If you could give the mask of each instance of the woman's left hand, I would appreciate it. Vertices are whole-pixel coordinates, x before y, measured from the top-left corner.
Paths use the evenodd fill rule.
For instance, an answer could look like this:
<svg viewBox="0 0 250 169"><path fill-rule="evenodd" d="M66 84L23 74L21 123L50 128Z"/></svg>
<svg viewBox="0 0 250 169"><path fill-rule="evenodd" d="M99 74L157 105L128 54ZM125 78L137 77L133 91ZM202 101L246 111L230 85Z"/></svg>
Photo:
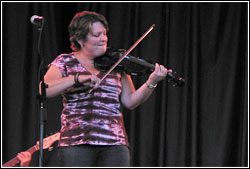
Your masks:
<svg viewBox="0 0 250 169"><path fill-rule="evenodd" d="M166 77L168 72L172 72L172 70L170 69L165 68L163 65L159 65L157 62L155 65L155 68L154 72L151 73L148 79L148 82L153 85L155 85Z"/></svg>

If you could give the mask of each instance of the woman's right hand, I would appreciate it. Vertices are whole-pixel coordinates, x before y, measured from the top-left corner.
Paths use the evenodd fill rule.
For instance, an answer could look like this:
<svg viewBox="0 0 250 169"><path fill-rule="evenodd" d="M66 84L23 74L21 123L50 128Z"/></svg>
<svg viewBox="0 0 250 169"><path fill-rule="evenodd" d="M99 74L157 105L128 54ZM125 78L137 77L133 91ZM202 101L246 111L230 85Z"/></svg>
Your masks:
<svg viewBox="0 0 250 169"><path fill-rule="evenodd" d="M94 89L98 87L100 83L100 79L95 75L79 75L78 79L79 83L80 83L85 86L87 86Z"/></svg>
<svg viewBox="0 0 250 169"><path fill-rule="evenodd" d="M67 89L74 86L75 84L75 80L74 75L71 75L67 77L63 77L58 67L51 65L44 78L44 80L47 86L46 91L46 96L47 98L51 98L61 94L63 92ZM88 86L92 88L95 88L99 86L100 80L97 76L93 75L81 75L81 73L78 77L78 82L87 87ZM40 94L41 92L41 84L40 86Z"/></svg>

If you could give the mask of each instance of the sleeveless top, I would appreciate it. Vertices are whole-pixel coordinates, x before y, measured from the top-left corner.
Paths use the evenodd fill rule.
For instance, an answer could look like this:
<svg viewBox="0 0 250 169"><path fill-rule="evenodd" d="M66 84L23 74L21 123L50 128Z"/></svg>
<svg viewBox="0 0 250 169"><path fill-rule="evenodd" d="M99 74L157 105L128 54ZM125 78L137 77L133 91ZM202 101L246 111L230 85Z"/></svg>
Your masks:
<svg viewBox="0 0 250 169"><path fill-rule="evenodd" d="M70 146L83 144L100 145L124 145L129 146L127 135L125 130L119 97L122 89L121 77L121 73L110 73L101 83L98 88L94 90L89 94L85 93L84 87L75 87L73 86L67 89L62 93L63 101L63 109L61 115L61 137L57 146ZM92 74L86 70L78 61L73 53L68 54L61 54L50 64L57 66L60 70L63 76L63 78L78 73L86 75ZM102 72L98 74L99 79L103 76Z"/></svg>

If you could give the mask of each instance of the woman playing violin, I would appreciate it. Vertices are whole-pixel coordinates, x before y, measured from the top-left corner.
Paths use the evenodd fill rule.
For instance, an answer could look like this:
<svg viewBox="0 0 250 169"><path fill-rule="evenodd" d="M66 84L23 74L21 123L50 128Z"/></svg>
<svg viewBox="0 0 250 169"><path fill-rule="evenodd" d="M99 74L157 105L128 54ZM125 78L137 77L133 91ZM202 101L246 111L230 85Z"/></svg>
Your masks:
<svg viewBox="0 0 250 169"><path fill-rule="evenodd" d="M63 97L63 103L64 107L61 116L61 138L59 141L58 156L60 166L98 166L102 167L113 166L129 166L130 160L129 144L123 121L122 106L128 109L134 109L149 98L157 84L166 77L168 71L164 66L156 64L154 72L151 73L147 81L141 87L136 90L130 76L124 73L112 71L104 80L100 82L101 77L105 74L94 67L94 59L102 55L106 52L108 39L107 33L108 29L108 24L104 16L94 12L84 11L76 14L69 25L69 30L72 53L59 55L50 65L49 69L44 78L45 82L48 86L46 89L47 97L50 98L61 94ZM88 88L94 88L90 94L86 92Z"/></svg>

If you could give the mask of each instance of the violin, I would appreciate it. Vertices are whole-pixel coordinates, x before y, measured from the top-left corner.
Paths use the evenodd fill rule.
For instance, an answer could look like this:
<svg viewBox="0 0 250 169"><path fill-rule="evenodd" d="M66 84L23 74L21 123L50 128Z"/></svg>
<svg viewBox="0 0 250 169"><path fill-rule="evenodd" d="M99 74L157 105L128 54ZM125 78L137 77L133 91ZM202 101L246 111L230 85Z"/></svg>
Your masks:
<svg viewBox="0 0 250 169"><path fill-rule="evenodd" d="M124 72L127 74L134 76L139 76L148 74L152 73L155 69L155 65L148 62L143 59L138 58L131 55L128 55L124 57L124 58L114 69L113 71L118 72ZM126 51L125 49L115 49L111 47L109 47L104 55L95 58L94 61L94 67L102 72L106 72L123 56ZM168 82L171 83L174 87L177 86L182 86L186 83L185 82L184 78L177 76L179 75L175 72L168 72L167 75Z"/></svg>
<svg viewBox="0 0 250 169"><path fill-rule="evenodd" d="M122 50L123 52L119 50L109 50L102 56L98 57L94 60L96 68L103 71L106 71L104 76L103 76L95 87L97 87L114 69L126 72L132 75L132 74L136 72L140 74L141 73L151 72L155 69L154 65L142 60L135 57L130 56L129 54L155 27L155 23L127 50ZM179 77L170 72L168 72L167 77L169 77L169 82L174 82L174 86L183 86L185 82L185 80L181 77ZM133 69L128 69L131 68L131 63L133 63L137 64L136 68L133 68L136 66L132 65ZM88 94L92 92L95 88L92 88L87 91ZM118 60L113 58L112 56L117 56L115 57L119 59ZM130 64L127 63L125 67L124 65L128 60ZM131 71L133 70L138 70L136 71ZM123 65L120 63L123 62Z"/></svg>
<svg viewBox="0 0 250 169"><path fill-rule="evenodd" d="M127 74L134 76L139 76L145 74L151 73L151 72L150 68L154 69L153 68L150 64L146 62L142 59L140 59L130 55L127 55L115 68L113 71L118 72L124 72ZM115 49L111 47L109 47L104 55L97 57L94 60L94 64L95 68L101 71L101 72L105 72L109 70L111 67L111 66L115 64L120 57L124 54L125 50L126 49Z"/></svg>

